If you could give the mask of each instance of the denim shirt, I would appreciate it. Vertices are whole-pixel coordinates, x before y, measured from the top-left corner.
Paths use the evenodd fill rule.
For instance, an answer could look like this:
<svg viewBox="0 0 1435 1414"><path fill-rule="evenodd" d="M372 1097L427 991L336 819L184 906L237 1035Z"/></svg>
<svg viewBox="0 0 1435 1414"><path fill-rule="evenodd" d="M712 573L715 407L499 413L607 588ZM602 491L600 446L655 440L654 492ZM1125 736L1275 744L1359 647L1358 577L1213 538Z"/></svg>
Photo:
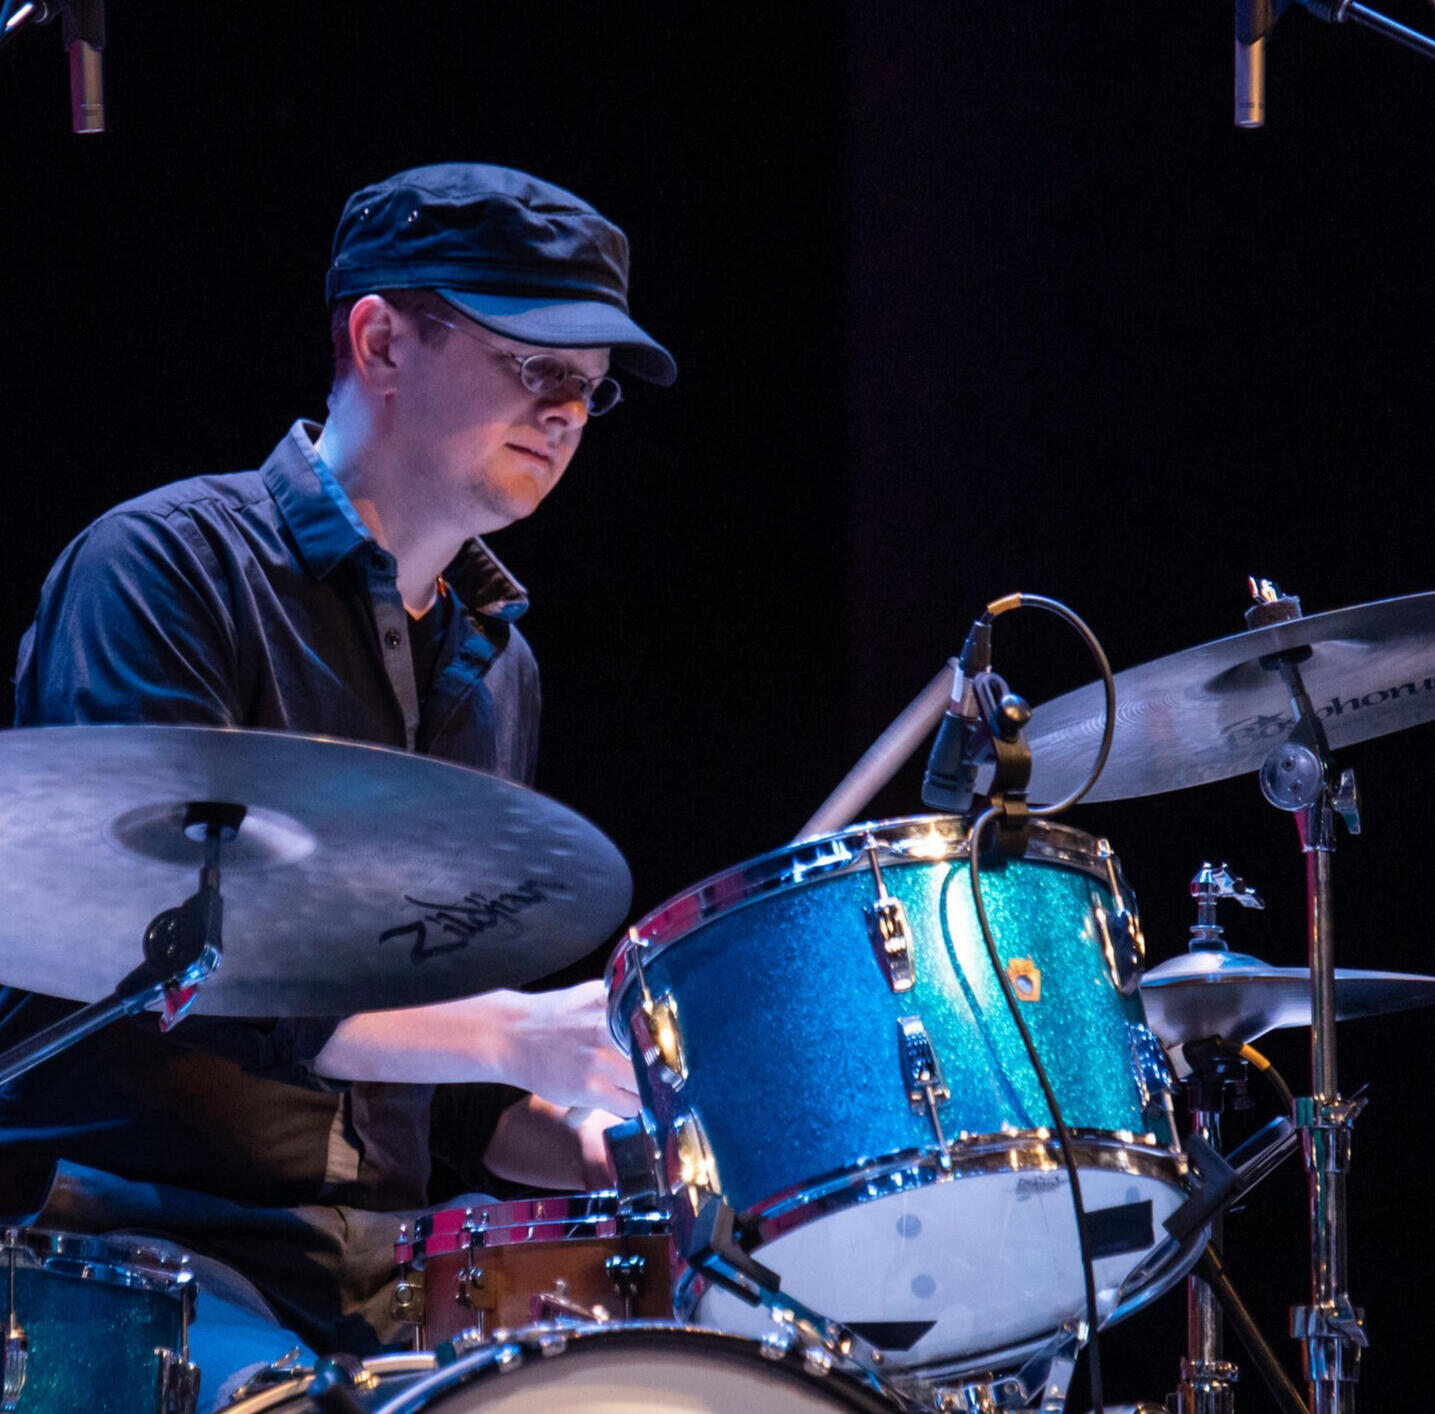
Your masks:
<svg viewBox="0 0 1435 1414"><path fill-rule="evenodd" d="M145 494L102 515L64 551L45 581L35 622L22 640L16 674L16 725L140 722L250 727L328 735L429 753L523 782L531 781L536 757L539 685L532 653L513 623L527 608L526 593L480 540L470 540L443 575L462 612L452 614L429 695L421 706L413 675L408 616L398 593L396 561L374 541L313 447L314 425L299 422L257 472L195 478Z"/></svg>
<svg viewBox="0 0 1435 1414"><path fill-rule="evenodd" d="M105 513L66 548L45 581L34 623L21 642L16 675L16 724L167 723L289 730L417 750L527 783L534 772L540 699L536 664L514 622L528 606L525 591L479 540L471 540L443 573L452 608L426 695L420 700L394 558L375 542L314 448L318 427L300 421L258 471L189 479L148 493ZM315 1076L311 1065L337 1023L332 1019L235 1020L191 1016L167 1036L145 1015L117 1023L24 1075L0 1092L0 1160L14 1213L38 1198L55 1163L83 1165L128 1181L275 1209L323 1202L369 1210L419 1207L426 1201L432 1087L376 1084L332 1085ZM0 1047L71 1011L73 1003L0 988ZM345 1257L323 1239L341 1303L381 1328L375 1292L350 1289ZM176 1227L200 1251L206 1245L176 1210ZM463 1136L475 1160L486 1146L490 1132ZM121 1223L126 1204L115 1195L101 1204ZM293 1229L297 1252L311 1245L305 1222ZM314 1342L332 1342L317 1325L302 1332ZM496 1122L497 1102L480 1107ZM501 1100L517 1094L483 1086Z"/></svg>

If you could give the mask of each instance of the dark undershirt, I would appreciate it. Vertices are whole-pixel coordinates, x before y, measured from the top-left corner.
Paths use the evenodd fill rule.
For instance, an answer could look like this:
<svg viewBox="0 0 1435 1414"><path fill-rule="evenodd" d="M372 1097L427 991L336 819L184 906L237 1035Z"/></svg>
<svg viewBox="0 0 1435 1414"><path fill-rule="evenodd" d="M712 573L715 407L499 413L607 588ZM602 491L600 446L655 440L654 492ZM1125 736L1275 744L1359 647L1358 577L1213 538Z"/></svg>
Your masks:
<svg viewBox="0 0 1435 1414"><path fill-rule="evenodd" d="M434 602L425 613L416 617L410 616L410 642L416 687L421 705L427 700L452 613L448 587L440 580Z"/></svg>

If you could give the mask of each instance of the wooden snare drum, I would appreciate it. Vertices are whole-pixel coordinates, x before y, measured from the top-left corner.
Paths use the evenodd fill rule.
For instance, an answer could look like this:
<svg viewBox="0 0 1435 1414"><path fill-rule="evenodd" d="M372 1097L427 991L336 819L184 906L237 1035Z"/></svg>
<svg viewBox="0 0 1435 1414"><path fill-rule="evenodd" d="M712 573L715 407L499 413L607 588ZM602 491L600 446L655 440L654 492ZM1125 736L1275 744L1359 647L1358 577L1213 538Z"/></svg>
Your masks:
<svg viewBox="0 0 1435 1414"><path fill-rule="evenodd" d="M468 1329L484 1334L556 1319L668 1319L673 1315L667 1215L660 1212L620 1212L616 1193L599 1192L537 1198L440 1211L417 1221L412 1234L402 1226L395 1248L400 1279L395 1299L395 1314L421 1328L423 1348L432 1348Z"/></svg>

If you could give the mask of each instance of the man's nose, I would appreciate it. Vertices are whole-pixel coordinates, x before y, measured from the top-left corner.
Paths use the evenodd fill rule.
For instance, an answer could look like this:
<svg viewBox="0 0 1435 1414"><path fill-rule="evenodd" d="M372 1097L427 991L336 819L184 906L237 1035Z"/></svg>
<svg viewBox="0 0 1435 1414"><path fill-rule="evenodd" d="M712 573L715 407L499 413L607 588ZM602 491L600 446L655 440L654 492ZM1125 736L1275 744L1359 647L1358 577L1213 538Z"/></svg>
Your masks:
<svg viewBox="0 0 1435 1414"><path fill-rule="evenodd" d="M586 402L578 393L564 389L556 392L543 400L540 416L545 423L557 423L567 427L583 428L590 416Z"/></svg>

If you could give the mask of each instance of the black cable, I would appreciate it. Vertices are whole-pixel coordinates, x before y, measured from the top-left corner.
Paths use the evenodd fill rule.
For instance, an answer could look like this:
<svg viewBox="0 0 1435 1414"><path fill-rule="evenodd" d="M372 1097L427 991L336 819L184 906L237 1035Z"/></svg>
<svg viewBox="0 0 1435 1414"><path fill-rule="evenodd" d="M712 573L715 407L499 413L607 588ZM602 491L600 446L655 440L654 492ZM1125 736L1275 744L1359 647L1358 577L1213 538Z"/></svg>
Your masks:
<svg viewBox="0 0 1435 1414"><path fill-rule="evenodd" d="M1069 1179L1083 1274L1089 1341L1089 1376L1094 1414L1105 1414L1099 1342L1099 1320L1093 1263L1088 1245L1086 1215L1072 1141L1052 1086L1020 1010L1020 1003L1002 965L981 892L981 835L1003 814L1002 805L990 806L974 821L969 834L969 875L974 905L988 957L1048 1108L1058 1143L1058 1150ZM1101 744L1090 773L1080 788L1058 802L1030 810L1032 816L1049 817L1073 806L1094 786L1109 756L1115 728L1115 686L1109 663L1094 633L1072 610L1055 600L1039 595L1017 594L993 602L986 607L987 621L1018 607L1036 607L1058 615L1078 630L1097 662L1103 684L1105 707Z"/></svg>
<svg viewBox="0 0 1435 1414"><path fill-rule="evenodd" d="M1089 1338L1089 1367L1093 1414L1104 1414L1104 1406L1098 1336L1099 1319L1093 1265L1087 1242L1086 1216L1072 1142L1055 1095L1031 1035L1021 1014L1013 987L1002 966L982 896L980 884L980 842L983 831L1000 817L1000 807L989 807L973 824L969 838L969 872L975 908L986 951L1049 1111L1061 1159L1069 1177L1083 1276Z"/></svg>
<svg viewBox="0 0 1435 1414"><path fill-rule="evenodd" d="M1033 808L1029 812L1032 816L1049 817L1061 813L1077 803L1093 788L1103 771L1111 749L1116 723L1116 699L1114 679L1105 653L1093 632L1079 616L1059 601L1043 596L1021 593L998 600L987 606L987 612L992 618L1016 608L1035 607L1057 615L1077 629L1096 661L1103 686L1104 698L1103 732L1098 752L1088 777L1078 789L1055 803Z"/></svg>

